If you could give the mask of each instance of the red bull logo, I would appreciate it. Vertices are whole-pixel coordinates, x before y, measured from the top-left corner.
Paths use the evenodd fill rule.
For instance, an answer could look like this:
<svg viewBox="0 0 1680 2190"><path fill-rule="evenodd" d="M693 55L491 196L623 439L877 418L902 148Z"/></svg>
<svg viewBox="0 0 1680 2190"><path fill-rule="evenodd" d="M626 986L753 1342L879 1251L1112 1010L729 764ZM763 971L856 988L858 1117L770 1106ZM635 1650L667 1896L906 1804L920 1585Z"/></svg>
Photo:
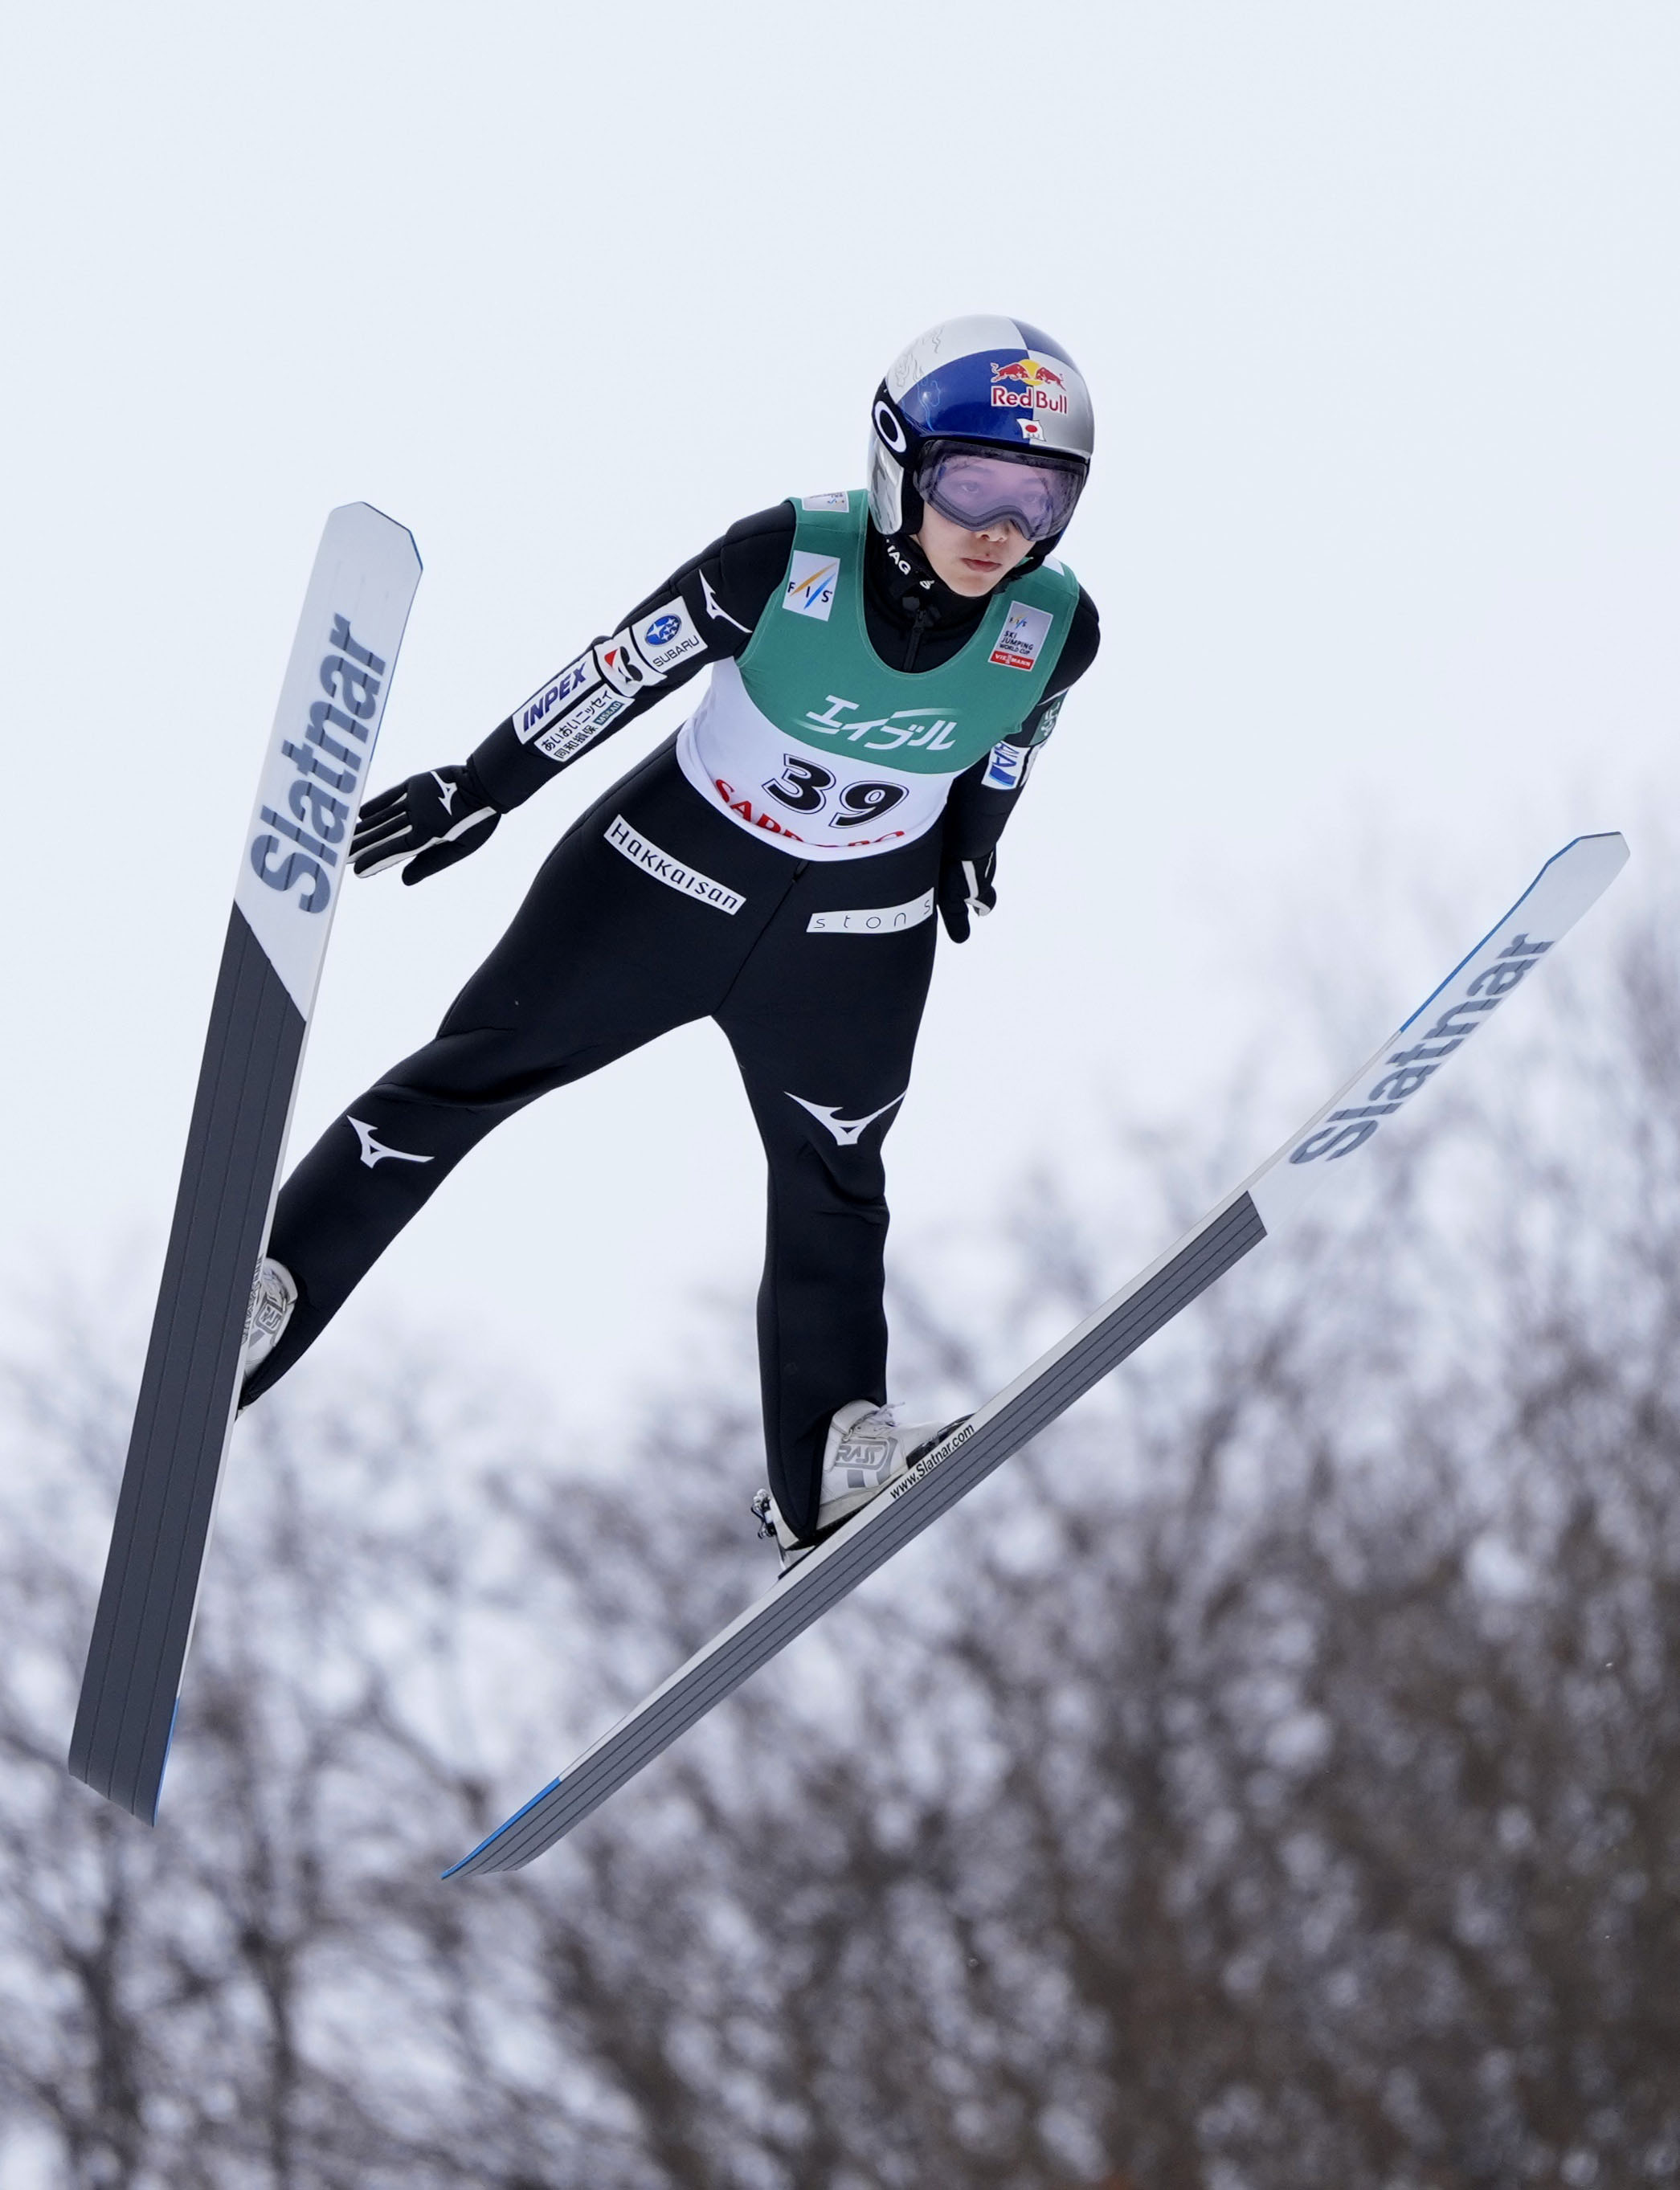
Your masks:
<svg viewBox="0 0 1680 2190"><path fill-rule="evenodd" d="M1001 365L994 364L990 369L994 381L1010 381L1035 385L1046 384L1064 389L1065 384L1062 376L1046 366L1029 357L1024 357L1018 360Z"/></svg>
<svg viewBox="0 0 1680 2190"><path fill-rule="evenodd" d="M1016 409L1065 415L1070 408L1064 378L1059 372L1029 356L1006 362L991 364L991 406L996 408Z"/></svg>

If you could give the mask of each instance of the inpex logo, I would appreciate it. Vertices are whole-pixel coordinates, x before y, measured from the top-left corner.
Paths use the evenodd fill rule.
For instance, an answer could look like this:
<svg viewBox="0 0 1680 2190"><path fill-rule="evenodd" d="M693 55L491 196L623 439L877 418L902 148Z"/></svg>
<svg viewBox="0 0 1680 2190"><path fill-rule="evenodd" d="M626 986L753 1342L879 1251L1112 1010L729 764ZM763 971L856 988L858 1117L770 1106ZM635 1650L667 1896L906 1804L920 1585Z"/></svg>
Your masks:
<svg viewBox="0 0 1680 2190"><path fill-rule="evenodd" d="M991 407L1064 415L1069 411L1069 400L1063 375L1028 356L992 366Z"/></svg>
<svg viewBox="0 0 1680 2190"><path fill-rule="evenodd" d="M1552 946L1550 940L1532 941L1519 933L1493 964L1471 980L1464 996L1441 1013L1438 1021L1410 1046L1390 1054L1383 1062L1394 1070L1384 1072L1366 1092L1363 1104L1334 1110L1289 1156L1292 1165L1339 1159L1353 1153L1375 1134L1382 1120L1396 1113L1426 1084L1442 1062L1467 1039Z"/></svg>
<svg viewBox="0 0 1680 2190"><path fill-rule="evenodd" d="M524 704L514 718L517 737L521 743L527 743L542 729L555 710L599 680L593 653L585 653L558 672L553 679Z"/></svg>
<svg viewBox="0 0 1680 2190"><path fill-rule="evenodd" d="M250 845L249 863L264 884L283 894L303 883L307 892L296 900L299 910L312 914L325 911L332 894L331 877L360 794L360 770L366 755L332 735L335 730L366 746L369 723L377 715L386 661L354 639L347 617L336 614L318 678L327 700L310 705L302 745L285 740L280 750L298 770L285 798L290 818L265 805L260 808L260 822L275 834L259 834ZM287 853L282 838L301 848Z"/></svg>

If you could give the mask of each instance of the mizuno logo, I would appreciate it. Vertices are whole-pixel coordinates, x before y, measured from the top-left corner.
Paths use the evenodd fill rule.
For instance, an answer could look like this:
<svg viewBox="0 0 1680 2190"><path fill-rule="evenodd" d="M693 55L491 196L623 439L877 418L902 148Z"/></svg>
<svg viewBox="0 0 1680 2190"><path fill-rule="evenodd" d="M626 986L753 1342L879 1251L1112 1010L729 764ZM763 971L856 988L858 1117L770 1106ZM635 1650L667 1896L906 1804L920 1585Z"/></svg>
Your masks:
<svg viewBox="0 0 1680 2190"><path fill-rule="evenodd" d="M355 1129L361 1146L360 1162L372 1169L383 1158L389 1157L398 1160L427 1164L434 1159L430 1155L397 1149L377 1142L373 1129L362 1121L351 1117L347 1121Z"/></svg>
<svg viewBox="0 0 1680 2190"><path fill-rule="evenodd" d="M446 815L452 814L452 805L459 786L454 784L447 783L438 771L433 771L433 780L438 786L442 804Z"/></svg>
<svg viewBox="0 0 1680 2190"><path fill-rule="evenodd" d="M785 1091L793 1101L815 1118L830 1132L838 1145L847 1147L856 1145L867 1127L903 1100L904 1094L892 1099L875 1112L860 1119L848 1121L839 1117L837 1106L821 1106Z"/></svg>
<svg viewBox="0 0 1680 2190"><path fill-rule="evenodd" d="M722 609L703 571L699 573L704 603L708 616L713 620L721 620L744 632L750 631L750 627L741 623Z"/></svg>

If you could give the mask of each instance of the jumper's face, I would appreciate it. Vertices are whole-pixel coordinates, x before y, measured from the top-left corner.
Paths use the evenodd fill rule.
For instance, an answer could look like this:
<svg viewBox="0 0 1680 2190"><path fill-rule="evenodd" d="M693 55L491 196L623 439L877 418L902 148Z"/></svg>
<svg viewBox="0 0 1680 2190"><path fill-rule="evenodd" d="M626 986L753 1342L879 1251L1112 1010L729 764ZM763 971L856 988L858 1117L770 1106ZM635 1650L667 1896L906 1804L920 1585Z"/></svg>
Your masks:
<svg viewBox="0 0 1680 2190"><path fill-rule="evenodd" d="M954 593L968 598L980 598L990 593L1030 551L1032 544L1013 523L1004 519L973 531L946 518L930 505L924 504L922 525L916 538L934 573Z"/></svg>

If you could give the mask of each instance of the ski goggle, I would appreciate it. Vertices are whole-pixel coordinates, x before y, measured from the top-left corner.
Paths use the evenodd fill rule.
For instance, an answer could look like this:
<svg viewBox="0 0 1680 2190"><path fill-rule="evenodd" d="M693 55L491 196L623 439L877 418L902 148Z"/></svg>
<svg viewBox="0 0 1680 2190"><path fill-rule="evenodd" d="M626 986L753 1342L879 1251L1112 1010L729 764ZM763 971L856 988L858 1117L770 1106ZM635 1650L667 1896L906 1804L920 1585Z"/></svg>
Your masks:
<svg viewBox="0 0 1680 2190"><path fill-rule="evenodd" d="M1073 466L1028 457L992 456L966 448L937 451L926 457L916 474L916 487L926 502L954 524L975 531L1007 520L1030 542L1042 541L1066 528L1084 484L1084 471Z"/></svg>

